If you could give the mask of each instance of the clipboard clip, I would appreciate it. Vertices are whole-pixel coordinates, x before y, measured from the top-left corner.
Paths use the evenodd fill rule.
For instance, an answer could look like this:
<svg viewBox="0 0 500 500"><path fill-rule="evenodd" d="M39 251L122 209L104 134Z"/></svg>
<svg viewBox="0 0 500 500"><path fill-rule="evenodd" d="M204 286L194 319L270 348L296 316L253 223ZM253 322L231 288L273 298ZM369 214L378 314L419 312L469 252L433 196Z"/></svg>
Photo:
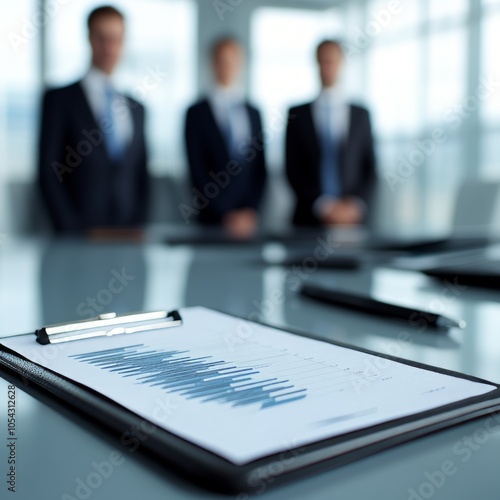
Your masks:
<svg viewBox="0 0 500 500"><path fill-rule="evenodd" d="M182 319L180 313L175 310L170 312L164 311L158 311L152 312L127 314L118 316L114 313L101 314L96 318L82 321L78 321L44 327L35 331L38 343L45 345L99 337L103 337L177 327L182 324Z"/></svg>

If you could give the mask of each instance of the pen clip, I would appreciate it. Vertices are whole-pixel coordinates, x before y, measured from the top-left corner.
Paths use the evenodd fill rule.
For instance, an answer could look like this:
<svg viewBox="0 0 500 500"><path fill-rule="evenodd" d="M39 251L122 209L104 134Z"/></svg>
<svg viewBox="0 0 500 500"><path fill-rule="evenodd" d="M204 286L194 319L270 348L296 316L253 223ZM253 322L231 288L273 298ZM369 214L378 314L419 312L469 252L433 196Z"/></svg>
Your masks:
<svg viewBox="0 0 500 500"><path fill-rule="evenodd" d="M182 325L182 319L180 313L175 310L170 312L164 311L160 311L141 313L135 313L118 316L114 313L103 314L96 318L82 321L78 321L44 327L35 331L37 342L43 345L60 343L85 339L118 335L176 327Z"/></svg>

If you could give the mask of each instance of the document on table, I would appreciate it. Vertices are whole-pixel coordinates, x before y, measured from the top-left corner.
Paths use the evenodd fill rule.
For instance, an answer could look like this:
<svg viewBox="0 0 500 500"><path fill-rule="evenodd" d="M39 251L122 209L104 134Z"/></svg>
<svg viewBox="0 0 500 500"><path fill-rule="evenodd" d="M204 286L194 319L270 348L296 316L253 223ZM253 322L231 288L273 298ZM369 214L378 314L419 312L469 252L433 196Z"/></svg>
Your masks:
<svg viewBox="0 0 500 500"><path fill-rule="evenodd" d="M437 408L491 392L495 386L426 370L351 349L296 335L203 308L189 308L181 310L183 326L169 329L83 340L45 346L37 344L34 334L3 339L2 344L31 361L92 389L170 432L220 455L236 465L242 465L271 454Z"/></svg>

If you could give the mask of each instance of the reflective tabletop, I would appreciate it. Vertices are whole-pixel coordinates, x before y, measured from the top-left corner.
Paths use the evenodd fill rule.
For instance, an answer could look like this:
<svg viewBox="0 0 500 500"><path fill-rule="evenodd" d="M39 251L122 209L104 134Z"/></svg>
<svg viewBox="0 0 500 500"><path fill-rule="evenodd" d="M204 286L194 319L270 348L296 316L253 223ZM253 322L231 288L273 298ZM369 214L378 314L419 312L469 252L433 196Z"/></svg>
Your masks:
<svg viewBox="0 0 500 500"><path fill-rule="evenodd" d="M490 380L500 383L500 292L463 286L451 281L436 281L416 272L395 269L381 260L352 269L325 269L320 264L320 244L289 243L294 251L301 250L301 258L294 264L276 265L288 249L278 241L249 245L165 244L161 238L147 238L143 242L21 239L4 238L0 246L0 337L31 332L43 325L89 318L108 311L119 313L200 305L274 325L301 330L333 340ZM167 468L159 466L149 454L122 447L119 440L74 417L70 413L23 392L21 383L15 392L17 444L16 455L16 492L13 499L137 499L228 498L202 489ZM274 488L271 479L263 483L256 494L232 496L241 500L248 498L278 499L297 498L324 499L496 499L500 498L500 416L492 415L427 436L330 471ZM369 293L375 297L465 320L468 326L463 330L437 331L422 321L414 324L367 315L315 302L297 294L300 284L307 282ZM0 378L0 446L4 449L7 442L7 409L10 383ZM9 466L5 453L0 454L1 497L7 499ZM95 473L104 462L115 464L104 473Z"/></svg>

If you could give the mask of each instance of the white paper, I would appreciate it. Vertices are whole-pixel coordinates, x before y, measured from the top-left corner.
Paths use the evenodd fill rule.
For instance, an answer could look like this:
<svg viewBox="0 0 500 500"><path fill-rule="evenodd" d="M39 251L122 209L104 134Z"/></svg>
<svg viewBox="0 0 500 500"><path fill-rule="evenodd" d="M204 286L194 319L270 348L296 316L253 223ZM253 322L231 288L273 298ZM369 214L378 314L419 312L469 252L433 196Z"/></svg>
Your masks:
<svg viewBox="0 0 500 500"><path fill-rule="evenodd" d="M244 464L261 457L320 440L488 393L496 387L416 368L327 343L309 339L252 323L203 308L182 309L183 325L175 328L44 346L37 344L33 336L14 337L3 340L3 344L32 361L96 390L148 420L237 464ZM144 431L151 429L145 424Z"/></svg>

